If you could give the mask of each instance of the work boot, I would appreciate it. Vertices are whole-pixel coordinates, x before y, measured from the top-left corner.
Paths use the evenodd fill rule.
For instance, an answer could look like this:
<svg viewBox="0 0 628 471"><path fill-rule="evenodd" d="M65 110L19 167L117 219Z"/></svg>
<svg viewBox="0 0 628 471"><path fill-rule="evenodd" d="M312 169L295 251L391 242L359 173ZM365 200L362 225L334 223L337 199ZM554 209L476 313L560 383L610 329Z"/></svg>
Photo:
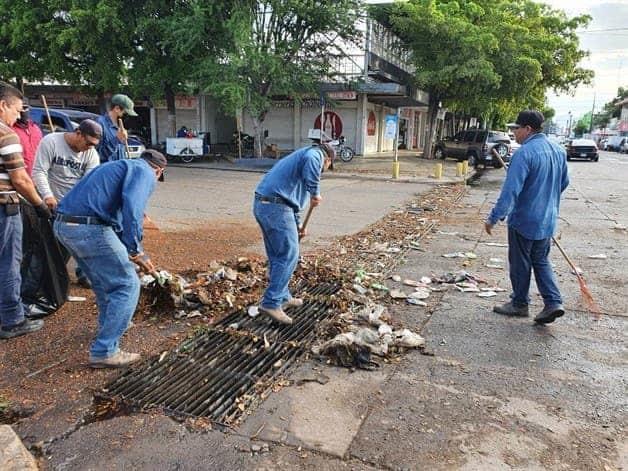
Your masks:
<svg viewBox="0 0 628 471"><path fill-rule="evenodd" d="M527 305L521 306L516 306L511 302L509 302L499 306L494 306L493 311L494 312L502 315L518 317L527 317L529 314L529 310Z"/></svg>
<svg viewBox="0 0 628 471"><path fill-rule="evenodd" d="M282 304L282 309L284 310L291 307L299 307L303 305L303 299L299 298L295 298L293 297Z"/></svg>
<svg viewBox="0 0 628 471"><path fill-rule="evenodd" d="M547 306L535 317L534 321L539 324L547 324L552 323L555 319L564 315L564 307L560 304L555 306L547 307Z"/></svg>
<svg viewBox="0 0 628 471"><path fill-rule="evenodd" d="M24 319L21 323L10 327L4 327L0 328L0 339L8 339L26 334L40 330L44 324L43 320L36 320Z"/></svg>
<svg viewBox="0 0 628 471"><path fill-rule="evenodd" d="M90 355L89 362L89 366L92 368L119 368L127 366L140 360L141 358L140 354L125 352L120 350L115 354L109 357L101 358L95 358Z"/></svg>
<svg viewBox="0 0 628 471"><path fill-rule="evenodd" d="M267 308L260 306L259 308L259 312L264 314L270 317L274 320L279 323L286 324L292 324L293 322L292 318L287 315L280 306L280 308Z"/></svg>

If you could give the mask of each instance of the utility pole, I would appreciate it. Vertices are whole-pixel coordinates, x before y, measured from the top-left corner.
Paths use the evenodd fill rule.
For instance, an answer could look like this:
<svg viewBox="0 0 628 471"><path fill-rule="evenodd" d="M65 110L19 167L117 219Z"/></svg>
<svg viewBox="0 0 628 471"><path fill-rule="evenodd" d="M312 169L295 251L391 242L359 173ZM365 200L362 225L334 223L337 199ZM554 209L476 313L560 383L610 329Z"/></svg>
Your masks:
<svg viewBox="0 0 628 471"><path fill-rule="evenodd" d="M594 92L593 104L592 106L590 123L589 130L589 134L592 134L593 126L593 121L595 105L596 97L596 93Z"/></svg>
<svg viewBox="0 0 628 471"><path fill-rule="evenodd" d="M569 117L568 126L567 138L570 138L571 136L572 118L572 113L570 110L568 113Z"/></svg>

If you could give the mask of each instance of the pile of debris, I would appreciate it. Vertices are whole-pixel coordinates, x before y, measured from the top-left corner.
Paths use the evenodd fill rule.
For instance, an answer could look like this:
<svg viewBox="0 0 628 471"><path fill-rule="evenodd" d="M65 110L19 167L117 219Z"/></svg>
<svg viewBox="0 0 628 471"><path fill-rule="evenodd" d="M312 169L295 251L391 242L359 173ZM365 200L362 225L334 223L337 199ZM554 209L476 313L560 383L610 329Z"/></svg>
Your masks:
<svg viewBox="0 0 628 471"><path fill-rule="evenodd" d="M218 320L226 313L243 308L258 301L265 286L266 266L261 259L239 257L235 260L211 263L206 271L187 274L187 276L173 275L165 271L158 272L158 276L144 275L141 280L142 288L137 313L147 316L170 315L177 319L205 318L211 320Z"/></svg>

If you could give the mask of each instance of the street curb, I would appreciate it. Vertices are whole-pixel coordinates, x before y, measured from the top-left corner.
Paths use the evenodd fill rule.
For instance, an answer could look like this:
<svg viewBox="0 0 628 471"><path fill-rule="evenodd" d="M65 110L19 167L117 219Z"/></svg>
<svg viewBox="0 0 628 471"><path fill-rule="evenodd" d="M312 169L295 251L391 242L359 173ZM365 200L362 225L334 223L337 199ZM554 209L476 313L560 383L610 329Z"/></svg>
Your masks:
<svg viewBox="0 0 628 471"><path fill-rule="evenodd" d="M414 183L440 185L451 185L464 182L462 180L455 180L451 179L443 180L437 180L428 177L416 178L400 178L396 179L381 175L364 175L352 173L325 172L322 176L323 179L344 179L349 178L364 181L385 181L393 183ZM264 174L268 172L268 169L235 168L229 167L212 167L196 165L189 165L177 163L175 164L169 164L168 167L222 171L227 172L238 172ZM473 170L466 179L467 183L475 178L477 171Z"/></svg>

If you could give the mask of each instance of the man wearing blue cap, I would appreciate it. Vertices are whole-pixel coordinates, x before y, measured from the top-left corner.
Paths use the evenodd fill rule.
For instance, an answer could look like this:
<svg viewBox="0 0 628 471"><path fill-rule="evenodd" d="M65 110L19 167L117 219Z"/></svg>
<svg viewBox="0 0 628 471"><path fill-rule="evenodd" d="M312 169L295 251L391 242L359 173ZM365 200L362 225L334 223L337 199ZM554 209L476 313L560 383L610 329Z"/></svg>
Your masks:
<svg viewBox="0 0 628 471"><path fill-rule="evenodd" d="M102 127L103 131L102 138L96 149L100 157L100 163L118 160L126 158L125 143L129 137L126 130L119 126L119 122L125 114L129 116L137 116L134 107L133 101L127 95L121 94L117 94L112 96L110 101L109 110L104 114L98 117L97 121Z"/></svg>
<svg viewBox="0 0 628 471"><path fill-rule="evenodd" d="M514 132L517 142L522 145L514 154L498 200L485 222L485 230L490 235L494 224L508 217L509 270L512 287L511 301L503 305L494 307L493 312L503 315L521 317L528 317L529 293L532 269L534 273L538 289L544 301L544 308L535 318L535 323L548 324L564 314L563 302L549 259L552 238L556 229L561 194L567 188L569 181L565 149L549 141L542 131L544 116L537 110L523 110L518 116Z"/></svg>

